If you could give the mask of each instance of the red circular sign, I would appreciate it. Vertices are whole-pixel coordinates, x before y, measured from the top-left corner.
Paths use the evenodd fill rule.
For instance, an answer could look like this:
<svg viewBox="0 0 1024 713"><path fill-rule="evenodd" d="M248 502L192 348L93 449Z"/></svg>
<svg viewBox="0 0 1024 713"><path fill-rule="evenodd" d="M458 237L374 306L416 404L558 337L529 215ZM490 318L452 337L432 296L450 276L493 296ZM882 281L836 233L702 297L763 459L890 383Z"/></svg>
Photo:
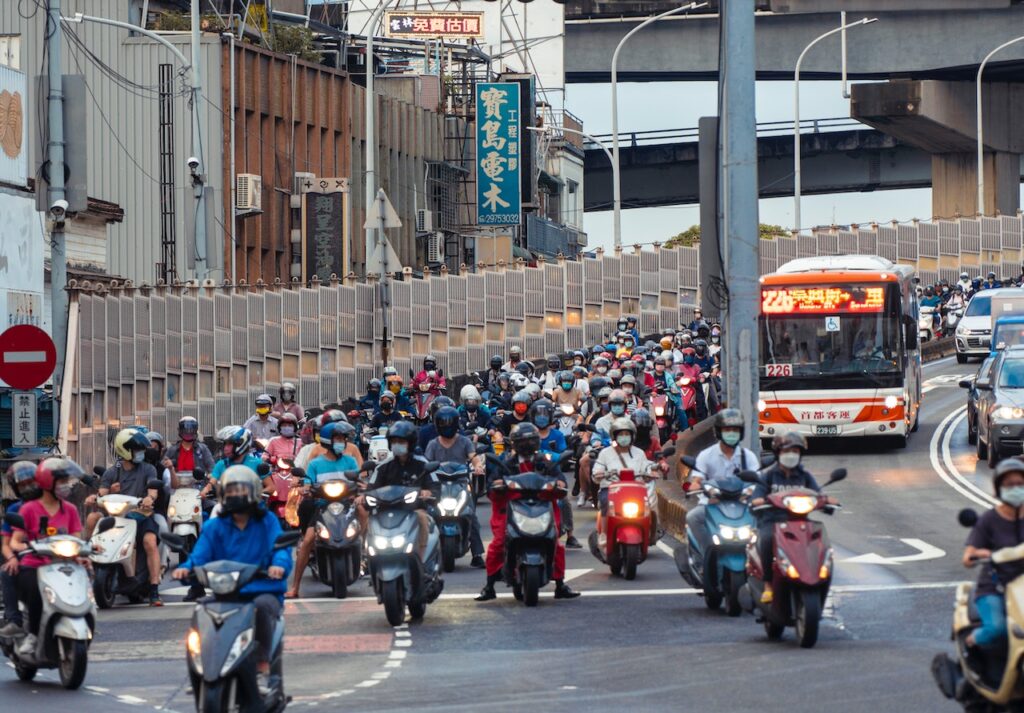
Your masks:
<svg viewBox="0 0 1024 713"><path fill-rule="evenodd" d="M41 386L53 373L56 362L56 348L50 336L40 328L30 325L17 325L9 328L0 335L0 379L14 389L27 390Z"/></svg>

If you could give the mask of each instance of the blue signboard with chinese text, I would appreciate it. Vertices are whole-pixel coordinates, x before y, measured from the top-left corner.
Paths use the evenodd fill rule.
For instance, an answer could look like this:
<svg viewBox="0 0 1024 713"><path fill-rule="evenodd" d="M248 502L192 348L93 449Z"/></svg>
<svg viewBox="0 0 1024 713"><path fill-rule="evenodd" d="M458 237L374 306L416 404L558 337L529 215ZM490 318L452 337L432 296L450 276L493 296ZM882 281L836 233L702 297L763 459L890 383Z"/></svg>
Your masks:
<svg viewBox="0 0 1024 713"><path fill-rule="evenodd" d="M518 225L521 221L522 196L521 191L520 143L522 122L520 114L519 87L518 83L479 83L476 87L476 139L477 221L478 225Z"/></svg>

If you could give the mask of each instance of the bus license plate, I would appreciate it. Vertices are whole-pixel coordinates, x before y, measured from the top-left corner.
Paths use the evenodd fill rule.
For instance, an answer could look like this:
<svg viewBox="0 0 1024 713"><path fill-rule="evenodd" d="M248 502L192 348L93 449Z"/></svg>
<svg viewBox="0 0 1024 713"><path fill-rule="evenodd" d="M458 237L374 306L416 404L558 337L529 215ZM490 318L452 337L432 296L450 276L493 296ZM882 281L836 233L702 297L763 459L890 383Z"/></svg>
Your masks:
<svg viewBox="0 0 1024 713"><path fill-rule="evenodd" d="M834 425L820 425L815 427L815 435L824 436L830 436L838 435L838 426Z"/></svg>

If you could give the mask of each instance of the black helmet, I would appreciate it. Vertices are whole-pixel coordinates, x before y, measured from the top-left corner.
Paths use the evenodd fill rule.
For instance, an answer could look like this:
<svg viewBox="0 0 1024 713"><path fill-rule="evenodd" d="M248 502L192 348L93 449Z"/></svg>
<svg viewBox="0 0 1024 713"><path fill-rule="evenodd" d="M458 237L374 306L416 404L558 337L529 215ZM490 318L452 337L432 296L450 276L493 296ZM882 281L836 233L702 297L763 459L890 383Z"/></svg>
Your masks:
<svg viewBox="0 0 1024 713"><path fill-rule="evenodd" d="M527 377L531 376L534 370L534 366L531 361L527 360L522 360L516 364L516 370L521 374Z"/></svg>
<svg viewBox="0 0 1024 713"><path fill-rule="evenodd" d="M510 387L510 383L511 375L509 372L503 371L498 374L497 379L498 384L500 388L507 389Z"/></svg>
<svg viewBox="0 0 1024 713"><path fill-rule="evenodd" d="M183 439L187 436L197 437L199 428L198 422L194 417L186 416L179 420L178 425L178 432L179 438Z"/></svg>
<svg viewBox="0 0 1024 713"><path fill-rule="evenodd" d="M458 433L459 419L458 411L453 406L443 406L434 412L433 423L439 435L448 438L452 438Z"/></svg>
<svg viewBox="0 0 1024 713"><path fill-rule="evenodd" d="M632 416L633 421L638 429L650 429L653 425L653 420L649 412L644 408L637 408L634 412Z"/></svg>
<svg viewBox="0 0 1024 713"><path fill-rule="evenodd" d="M743 414L739 409L731 408L726 408L719 412L715 417L713 428L716 440L721 440L721 433L723 428L738 428L740 432L741 441L745 433L745 420Z"/></svg>
<svg viewBox="0 0 1024 713"><path fill-rule="evenodd" d="M693 341L693 346L698 356L702 357L708 354L708 345L706 339L700 338Z"/></svg>
<svg viewBox="0 0 1024 713"><path fill-rule="evenodd" d="M550 427L554 421L555 409L553 402L545 398L543 398L536 401L531 407L530 413L532 422L538 429L542 429Z"/></svg>
<svg viewBox="0 0 1024 713"><path fill-rule="evenodd" d="M557 371L561 367L562 363L561 359L557 356L553 355L547 358L547 369L553 372Z"/></svg>
<svg viewBox="0 0 1024 713"><path fill-rule="evenodd" d="M400 420L392 424L389 428L387 433L387 437L389 444L394 440L406 440L411 446L415 446L418 440L418 430L415 425L408 421Z"/></svg>
<svg viewBox="0 0 1024 713"><path fill-rule="evenodd" d="M588 383L592 394L596 394L603 388L611 386L611 380L604 376L595 376L590 379Z"/></svg>
<svg viewBox="0 0 1024 713"><path fill-rule="evenodd" d="M524 422L516 425L512 428L510 435L510 440L513 447L518 454L525 457L530 457L537 453L540 447L540 435L536 426L532 423L528 422Z"/></svg>
<svg viewBox="0 0 1024 713"><path fill-rule="evenodd" d="M999 497L1003 480L1010 474L1015 472L1024 474L1024 460L1017 458L1006 458L999 462L996 467L993 478L993 485L996 497Z"/></svg>
<svg viewBox="0 0 1024 713"><path fill-rule="evenodd" d="M500 369L504 362L504 361L501 355L493 355L490 360L490 368L496 370Z"/></svg>
<svg viewBox="0 0 1024 713"><path fill-rule="evenodd" d="M456 405L452 399L444 395L441 395L436 397L430 406L429 412L432 419L440 409L446 407L450 407L454 408Z"/></svg>
<svg viewBox="0 0 1024 713"><path fill-rule="evenodd" d="M436 358L432 355L428 355L424 357L423 364L423 371L431 371L436 370L437 366Z"/></svg>
<svg viewBox="0 0 1024 713"><path fill-rule="evenodd" d="M373 378L369 380L367 387L368 393L375 393L379 394L382 388L381 380L377 378Z"/></svg>
<svg viewBox="0 0 1024 713"><path fill-rule="evenodd" d="M785 433L777 435L772 439L771 449L777 456L782 449L796 447L800 448L802 452L806 452L808 448L808 444L806 438L800 433L794 431L790 431Z"/></svg>

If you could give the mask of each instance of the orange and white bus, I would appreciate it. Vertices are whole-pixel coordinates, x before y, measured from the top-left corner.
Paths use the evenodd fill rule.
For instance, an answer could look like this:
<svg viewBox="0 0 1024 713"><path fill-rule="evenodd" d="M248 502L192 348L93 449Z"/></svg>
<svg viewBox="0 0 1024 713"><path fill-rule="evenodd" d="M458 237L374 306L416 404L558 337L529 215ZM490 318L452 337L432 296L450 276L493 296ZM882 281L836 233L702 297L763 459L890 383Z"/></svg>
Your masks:
<svg viewBox="0 0 1024 713"><path fill-rule="evenodd" d="M917 425L921 395L921 361L917 327L918 309L913 267L895 264L878 256L852 255L803 258L784 263L774 274L761 277L761 312L759 320L760 362L759 436L766 441L781 432L796 431L808 437L885 437L901 448Z"/></svg>

